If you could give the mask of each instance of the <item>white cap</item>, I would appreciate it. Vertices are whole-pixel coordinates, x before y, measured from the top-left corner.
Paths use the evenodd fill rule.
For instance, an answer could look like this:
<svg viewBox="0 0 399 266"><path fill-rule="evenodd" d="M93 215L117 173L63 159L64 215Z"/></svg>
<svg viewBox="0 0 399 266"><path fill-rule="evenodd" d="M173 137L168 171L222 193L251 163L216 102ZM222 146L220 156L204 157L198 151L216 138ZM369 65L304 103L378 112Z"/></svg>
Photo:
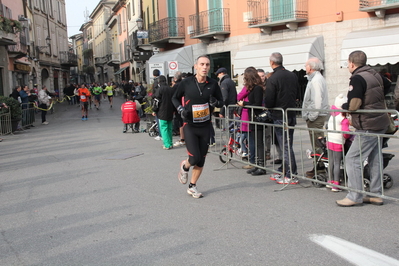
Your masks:
<svg viewBox="0 0 399 266"><path fill-rule="evenodd" d="M342 94L339 94L335 99L334 105L336 105L334 106L340 109L342 109L342 105L347 102L347 97Z"/></svg>
<svg viewBox="0 0 399 266"><path fill-rule="evenodd" d="M129 80L129 83L132 83L132 80Z"/></svg>

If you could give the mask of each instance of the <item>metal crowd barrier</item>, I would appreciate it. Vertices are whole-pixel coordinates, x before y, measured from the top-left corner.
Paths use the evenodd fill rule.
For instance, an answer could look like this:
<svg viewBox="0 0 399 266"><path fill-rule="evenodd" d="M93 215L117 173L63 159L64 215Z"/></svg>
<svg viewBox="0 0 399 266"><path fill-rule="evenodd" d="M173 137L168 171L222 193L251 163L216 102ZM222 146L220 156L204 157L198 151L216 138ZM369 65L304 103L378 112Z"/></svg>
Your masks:
<svg viewBox="0 0 399 266"><path fill-rule="evenodd" d="M9 110L5 113L0 114L0 135L12 134L12 128L11 117L10 108L7 109Z"/></svg>
<svg viewBox="0 0 399 266"><path fill-rule="evenodd" d="M21 105L22 115L22 119L21 124L22 128L30 126L35 122L35 111L34 104L32 103L22 103Z"/></svg>
<svg viewBox="0 0 399 266"><path fill-rule="evenodd" d="M324 155L323 164L328 168L323 172L315 171L315 176L311 179L306 176L306 171L312 169L322 157L318 156L308 157L315 151L305 152L315 146L316 143L311 143L310 136L317 132L321 132L328 142L328 132L354 135L374 136L379 139L378 149L382 149L383 153L390 152L388 156L384 157L385 155L379 156L380 164L380 170L382 189L382 195L377 195L369 191L370 179L364 169L367 164L367 158L362 158L362 151L360 150L360 154L362 169L362 181L364 185L362 190L357 190L348 186L346 175L345 153L342 160L343 182L338 185L332 185L343 190L348 190L357 192L372 196L378 196L385 199L399 201L399 197L389 193L389 189L398 178L387 173L384 173L384 169L389 163L391 159L395 160L395 154L399 144L398 136L394 134L380 134L356 132L352 127L350 132L339 131L332 129L309 129L303 119L297 117L297 123L294 127L287 124L288 118L288 112L296 112L307 111L307 109L296 108L290 108L285 111L279 108L271 109L274 112L280 112L283 116L283 121L282 125L244 121L239 118L232 119L227 117L225 118L213 117L213 124L215 133L214 138L209 142L216 144L210 146L209 153L218 156L222 164L218 170L223 168L227 169L229 165L238 168L246 164L252 165L267 171L267 175L274 173L283 173L286 169L281 172L278 171L279 165L274 164L274 159L278 158L283 159L286 152L291 153L289 148L287 152L283 149L279 154L277 147L273 143L276 128L283 128L285 133L292 129L294 132L292 143L297 166L297 174L291 176L298 178L300 182L299 184L305 187L310 183L317 188L323 188L327 185L330 185L327 180L333 180L332 174L328 169L329 162L328 155ZM256 125L262 127L263 136L264 150L259 152L265 152L264 158L266 158L266 147L270 145L270 156L272 160L264 160L263 167L257 160L253 163L249 163L247 159L242 156L242 146L240 140L242 133L238 129L241 123L247 123ZM398 117L399 113L395 110L360 110L353 113L387 113L394 114ZM325 124L326 128L331 111L332 112L340 111L331 109L327 110L308 109L310 111L317 111L327 113ZM246 106L251 114L254 109L265 109L261 107ZM290 141L289 134L283 134L283 142ZM382 145L387 142L388 147L397 147L393 149L388 149ZM280 190L282 190L291 185L285 183ZM235 105L229 105L227 109L239 107ZM270 133L272 138L268 138L266 132ZM390 171L393 173L399 172L395 169ZM288 164L291 170L291 163ZM254 154L256 159L258 154Z"/></svg>

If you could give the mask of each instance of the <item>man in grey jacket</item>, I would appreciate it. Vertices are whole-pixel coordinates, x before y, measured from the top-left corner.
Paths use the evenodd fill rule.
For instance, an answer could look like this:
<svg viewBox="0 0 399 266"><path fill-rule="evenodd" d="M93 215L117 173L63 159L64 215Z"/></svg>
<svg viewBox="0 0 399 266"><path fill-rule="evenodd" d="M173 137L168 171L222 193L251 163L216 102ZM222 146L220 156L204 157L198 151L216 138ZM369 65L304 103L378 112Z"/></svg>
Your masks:
<svg viewBox="0 0 399 266"><path fill-rule="evenodd" d="M322 151L317 139L319 138L323 138L324 134L322 131L316 131L312 129L323 129L327 116L327 112L321 112L320 109L329 109L328 98L328 93L325 79L320 72L323 68L322 62L317 58L310 58L306 63L306 71L308 82L305 92L302 108L303 108L302 117L306 122L309 129L310 140L313 150L317 153L321 153ZM311 178L315 175L315 171L323 169L325 166L316 166L311 170L306 172L306 175Z"/></svg>
<svg viewBox="0 0 399 266"><path fill-rule="evenodd" d="M351 121L353 126L359 134L355 136L351 146L345 157L345 165L348 178L348 187L357 190L363 190L362 165L365 158L367 158L370 172L370 192L378 195L382 195L382 171L381 160L382 162L381 139L378 134L384 134L389 126L389 118L387 113L372 112L370 113L351 113ZM350 54L348 60L348 69L351 74L348 92L348 107L349 113L358 110L382 110L386 108L384 96L390 91L391 82L387 79L383 77L373 69L367 65L367 55L362 51L357 50ZM377 205L383 205L383 199L378 197L370 196L363 196L363 194L355 191L349 191L347 195L344 199L336 201L337 205L343 207L347 207L359 205L366 203Z"/></svg>

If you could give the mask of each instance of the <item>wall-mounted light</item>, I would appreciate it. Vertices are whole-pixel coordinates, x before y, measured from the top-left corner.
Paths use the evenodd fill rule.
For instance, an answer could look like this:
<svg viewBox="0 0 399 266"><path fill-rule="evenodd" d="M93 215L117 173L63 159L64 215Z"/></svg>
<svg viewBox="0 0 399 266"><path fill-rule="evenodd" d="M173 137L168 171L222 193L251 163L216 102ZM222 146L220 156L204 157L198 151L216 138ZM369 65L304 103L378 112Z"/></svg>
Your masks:
<svg viewBox="0 0 399 266"><path fill-rule="evenodd" d="M49 47L51 43L51 39L50 36L47 36L45 40L46 40L46 43Z"/></svg>
<svg viewBox="0 0 399 266"><path fill-rule="evenodd" d="M142 30L143 26L143 19L139 18L136 20L136 23L139 30Z"/></svg>

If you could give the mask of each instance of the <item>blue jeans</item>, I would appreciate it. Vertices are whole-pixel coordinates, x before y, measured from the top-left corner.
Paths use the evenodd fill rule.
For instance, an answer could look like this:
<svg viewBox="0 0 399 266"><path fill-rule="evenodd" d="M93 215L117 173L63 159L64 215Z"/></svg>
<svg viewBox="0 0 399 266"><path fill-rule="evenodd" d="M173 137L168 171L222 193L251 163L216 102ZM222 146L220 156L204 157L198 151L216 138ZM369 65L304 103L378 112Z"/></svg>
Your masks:
<svg viewBox="0 0 399 266"><path fill-rule="evenodd" d="M297 166L295 156L293 149L293 141L294 129L288 129L288 135L286 130L279 125L283 125L283 120L274 120L274 124L280 126L275 128L275 132L278 143L280 148L283 153L283 162L277 171L283 172L284 176L291 179L291 174L297 175ZM296 117L294 116L288 118L288 126L296 126ZM288 136L289 138L289 144L288 141ZM285 172L284 174L283 169ZM283 136L284 133L284 138Z"/></svg>
<svg viewBox="0 0 399 266"><path fill-rule="evenodd" d="M248 144L248 132L241 132L240 137L240 144L242 153L248 153L248 149L245 144L245 141L246 139Z"/></svg>
<svg viewBox="0 0 399 266"><path fill-rule="evenodd" d="M362 169L362 165L365 159L367 158L370 171L370 193L382 194L381 182L380 159L382 160L382 152L378 145L378 138L374 136L356 135L348 152L345 158L347 177L348 175L348 187L359 190L363 190ZM346 198L359 203L363 201L363 194L357 192L349 191ZM377 131L356 130L356 132L363 132L381 134L385 133L387 130Z"/></svg>
<svg viewBox="0 0 399 266"><path fill-rule="evenodd" d="M255 164L255 151L256 153L255 146L255 135L250 133L252 131L248 132L248 139L249 157L249 162L253 164Z"/></svg>

